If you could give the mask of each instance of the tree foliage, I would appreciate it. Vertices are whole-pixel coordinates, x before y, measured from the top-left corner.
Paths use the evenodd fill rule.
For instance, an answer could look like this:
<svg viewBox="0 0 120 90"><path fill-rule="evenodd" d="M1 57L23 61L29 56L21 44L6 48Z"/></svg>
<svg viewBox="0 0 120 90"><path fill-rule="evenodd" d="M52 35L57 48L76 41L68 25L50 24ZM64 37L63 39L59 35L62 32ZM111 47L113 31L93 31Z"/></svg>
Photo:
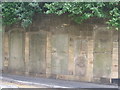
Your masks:
<svg viewBox="0 0 120 90"><path fill-rule="evenodd" d="M114 27L118 30L119 27L120 29L120 3L116 2L112 3L114 2L96 2L98 3L94 2L88 2L90 3L82 2L72 2L62 3L54 2L56 3L46 4L45 3L45 7L49 8L48 9L46 13L55 13L59 15L63 14L64 13L68 12L69 14L73 19L74 20L78 23L84 22L83 21L88 19L92 17L105 18L107 18L108 19L107 24L109 24L109 25Z"/></svg>
<svg viewBox="0 0 120 90"><path fill-rule="evenodd" d="M2 3L2 12L3 20L4 24L9 25L9 24L13 24L17 22L21 22L21 25L24 27L26 27L32 23L32 18L35 14L36 13L40 13L51 14L51 13L59 15L66 13L69 13L69 15L75 22L80 23L81 23L86 20L92 17L105 18L109 21L105 22L110 26L115 27L117 31L120 27L120 3L118 2L53 2L49 3L37 2L25 3L27 2L20 3L20 2L18 3Z"/></svg>
<svg viewBox="0 0 120 90"><path fill-rule="evenodd" d="M39 13L41 13L42 10L38 3L31 3L25 2L19 3L21 2L15 3L17 2L13 2L9 3L2 3L2 10L3 22L5 25L9 25L19 22L21 22L21 25L24 27L26 27L32 23L32 18L36 12Z"/></svg>

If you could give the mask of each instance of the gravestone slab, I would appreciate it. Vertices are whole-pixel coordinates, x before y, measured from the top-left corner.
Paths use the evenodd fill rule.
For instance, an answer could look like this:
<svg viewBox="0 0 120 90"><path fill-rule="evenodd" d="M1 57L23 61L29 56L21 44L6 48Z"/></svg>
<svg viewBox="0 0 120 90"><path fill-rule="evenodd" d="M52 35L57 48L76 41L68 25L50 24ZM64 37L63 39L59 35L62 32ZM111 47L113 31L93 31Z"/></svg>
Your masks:
<svg viewBox="0 0 120 90"><path fill-rule="evenodd" d="M10 56L8 67L8 71L15 72L24 72L25 68L24 61L24 33L20 31L16 31L18 30L10 32L10 34L9 38L10 38L9 42L10 48L9 52Z"/></svg>
<svg viewBox="0 0 120 90"><path fill-rule="evenodd" d="M39 74L45 74L46 72L46 58L45 60L46 53L45 55L46 49L46 33L42 32L38 32L36 33L31 33L30 38L30 56L29 67L29 71L30 73Z"/></svg>
<svg viewBox="0 0 120 90"><path fill-rule="evenodd" d="M74 49L75 54L74 58L76 59L74 59L75 63L75 75L84 77L86 74L87 58L87 41L85 40L80 39L76 39L74 43L74 45L75 49L74 47L75 51Z"/></svg>
<svg viewBox="0 0 120 90"><path fill-rule="evenodd" d="M67 74L68 70L68 35L60 34L58 35L53 35L52 38L52 60L51 58L52 62L51 65L52 63L52 73L55 74Z"/></svg>

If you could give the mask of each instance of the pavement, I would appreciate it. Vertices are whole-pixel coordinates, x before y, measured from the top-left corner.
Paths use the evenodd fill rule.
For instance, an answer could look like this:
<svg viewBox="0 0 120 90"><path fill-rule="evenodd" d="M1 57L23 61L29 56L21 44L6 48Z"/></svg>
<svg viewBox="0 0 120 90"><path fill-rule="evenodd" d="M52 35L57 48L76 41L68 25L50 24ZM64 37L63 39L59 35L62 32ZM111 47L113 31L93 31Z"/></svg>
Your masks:
<svg viewBox="0 0 120 90"><path fill-rule="evenodd" d="M45 88L47 87L39 86L31 85L19 83L12 82L6 81L1 81L0 84L0 88Z"/></svg>
<svg viewBox="0 0 120 90"><path fill-rule="evenodd" d="M42 87L47 88L118 88L118 86L114 85L107 85L99 84L91 83L79 82L71 81L61 80L55 79L41 78L29 77L14 75L3 74L2 77L0 77L1 80L6 82L17 83L25 85L29 86L28 87L32 85L32 86L36 87L40 87L44 88ZM10 85L9 87L11 87ZM17 85L16 87L18 87ZM4 88L4 85L3 86Z"/></svg>
<svg viewBox="0 0 120 90"><path fill-rule="evenodd" d="M0 88L18 88L18 87L11 85L2 85L1 83Z"/></svg>

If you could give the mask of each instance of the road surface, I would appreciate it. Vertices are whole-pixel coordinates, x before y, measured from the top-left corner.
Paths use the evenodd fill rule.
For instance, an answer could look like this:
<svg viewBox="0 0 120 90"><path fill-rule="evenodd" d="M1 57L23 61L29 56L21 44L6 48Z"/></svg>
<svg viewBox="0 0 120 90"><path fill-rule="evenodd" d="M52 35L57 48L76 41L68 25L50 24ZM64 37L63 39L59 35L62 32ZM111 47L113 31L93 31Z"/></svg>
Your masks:
<svg viewBox="0 0 120 90"><path fill-rule="evenodd" d="M46 88L42 86L27 85L18 83L16 83L4 81L0 81L0 88Z"/></svg>
<svg viewBox="0 0 120 90"><path fill-rule="evenodd" d="M22 76L14 75L10 75L6 74L8 75L3 74L2 76L2 80L7 81L7 82L8 83L4 82L3 81L4 85L10 85L14 83L14 86L18 87L27 88L39 88L37 87L44 88L113 88L111 89L115 88L117 88L119 87L115 85L111 85L97 84L93 83L81 82L70 81L62 80L53 79L43 78L30 77Z"/></svg>

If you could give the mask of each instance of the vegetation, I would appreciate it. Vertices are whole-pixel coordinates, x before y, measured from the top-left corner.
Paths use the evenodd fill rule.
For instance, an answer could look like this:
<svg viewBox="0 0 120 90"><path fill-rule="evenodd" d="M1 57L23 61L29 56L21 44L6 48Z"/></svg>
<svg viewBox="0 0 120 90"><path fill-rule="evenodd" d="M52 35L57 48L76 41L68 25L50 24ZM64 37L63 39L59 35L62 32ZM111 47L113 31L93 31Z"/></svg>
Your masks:
<svg viewBox="0 0 120 90"><path fill-rule="evenodd" d="M86 20L92 17L104 18L108 20L106 23L111 27L115 27L118 31L120 27L120 2L48 2L50 3L46 2L17 2L11 3L6 2L1 4L2 8L2 10L3 24L8 25L15 24L13 23L21 22L21 25L24 27L26 27L32 23L32 19L35 14L36 13L40 13L51 14L51 13L59 15L66 13L69 13L69 15L75 22L80 23L81 23Z"/></svg>

